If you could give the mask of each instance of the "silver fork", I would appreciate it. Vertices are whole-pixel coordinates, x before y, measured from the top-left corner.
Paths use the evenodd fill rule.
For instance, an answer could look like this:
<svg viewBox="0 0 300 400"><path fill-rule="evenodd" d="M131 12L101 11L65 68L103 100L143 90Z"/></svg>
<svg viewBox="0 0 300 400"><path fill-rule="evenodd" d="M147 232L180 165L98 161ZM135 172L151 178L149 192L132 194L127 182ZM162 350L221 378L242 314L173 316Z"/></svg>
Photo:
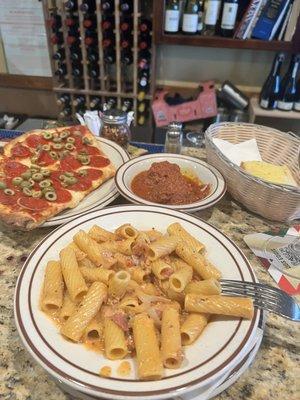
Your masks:
<svg viewBox="0 0 300 400"><path fill-rule="evenodd" d="M251 297L254 301L254 306L274 313L291 320L300 322L300 308L293 298L283 291L277 288L264 284L223 279L220 282L222 290L222 294L227 295Z"/></svg>

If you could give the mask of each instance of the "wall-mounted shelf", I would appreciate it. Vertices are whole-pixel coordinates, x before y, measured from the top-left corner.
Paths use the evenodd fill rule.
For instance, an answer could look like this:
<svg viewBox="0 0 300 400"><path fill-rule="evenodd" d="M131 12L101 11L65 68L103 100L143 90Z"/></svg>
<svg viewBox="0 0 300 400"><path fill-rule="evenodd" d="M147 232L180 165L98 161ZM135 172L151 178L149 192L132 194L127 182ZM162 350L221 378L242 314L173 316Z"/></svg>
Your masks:
<svg viewBox="0 0 300 400"><path fill-rule="evenodd" d="M154 16L155 26L154 24L155 40L156 44L193 46L221 48L242 49L248 49L264 51L282 51L295 53L300 51L300 17L299 17L295 34L291 42L283 41L267 41L252 39L243 40L216 36L186 35L181 33L175 34L166 34L163 29L164 25L165 5L165 1L156 1L154 4Z"/></svg>

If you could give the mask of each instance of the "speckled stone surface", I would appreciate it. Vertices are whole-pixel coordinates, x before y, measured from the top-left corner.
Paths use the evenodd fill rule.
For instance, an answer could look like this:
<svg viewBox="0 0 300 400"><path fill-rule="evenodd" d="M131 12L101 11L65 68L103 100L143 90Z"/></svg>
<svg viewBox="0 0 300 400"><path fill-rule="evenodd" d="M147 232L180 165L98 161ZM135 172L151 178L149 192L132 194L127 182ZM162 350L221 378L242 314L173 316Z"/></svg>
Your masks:
<svg viewBox="0 0 300 400"><path fill-rule="evenodd" d="M71 400L70 396L63 393L36 362L31 357L24 348L18 336L13 319L13 299L15 283L23 263L29 253L34 247L51 229L38 229L30 233L12 232L0 225L0 399L7 400ZM262 345L251 367L241 376L239 380L224 392L215 397L216 400L295 400L300 399L300 391L299 387L300 375L299 349L300 337L299 324L289 322L271 314L268 318ZM211 223L227 235L245 252L261 282L274 284L271 278L248 248L243 241L243 235L254 232L265 232L268 228L280 226L275 223L271 223L249 213L233 202L227 195L218 205L204 212L199 212L198 216Z"/></svg>

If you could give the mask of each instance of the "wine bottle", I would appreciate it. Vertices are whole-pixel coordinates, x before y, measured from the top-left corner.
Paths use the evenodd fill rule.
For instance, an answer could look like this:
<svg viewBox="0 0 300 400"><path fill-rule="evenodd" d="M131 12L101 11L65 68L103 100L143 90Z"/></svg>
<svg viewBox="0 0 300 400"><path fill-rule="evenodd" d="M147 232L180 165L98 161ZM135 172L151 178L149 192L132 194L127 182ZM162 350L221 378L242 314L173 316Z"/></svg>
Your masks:
<svg viewBox="0 0 300 400"><path fill-rule="evenodd" d="M86 30L85 35L85 37L84 41L87 47L88 46L96 45L98 41L98 37L96 32L92 30Z"/></svg>
<svg viewBox="0 0 300 400"><path fill-rule="evenodd" d="M69 11L76 11L78 7L77 4L77 0L69 0L64 3L65 8Z"/></svg>
<svg viewBox="0 0 300 400"><path fill-rule="evenodd" d="M125 65L131 65L133 62L133 54L131 50L125 50L127 51L122 50L121 53L121 62Z"/></svg>
<svg viewBox="0 0 300 400"><path fill-rule="evenodd" d="M48 26L54 30L54 29L56 30L61 28L62 24L61 16L57 14L53 14L48 21Z"/></svg>
<svg viewBox="0 0 300 400"><path fill-rule="evenodd" d="M294 103L293 108L295 111L299 111L300 113L300 78L299 78L297 83L296 90L296 94Z"/></svg>
<svg viewBox="0 0 300 400"><path fill-rule="evenodd" d="M133 0L121 0L120 3L120 11L123 13L128 15L133 13Z"/></svg>
<svg viewBox="0 0 300 400"><path fill-rule="evenodd" d="M198 18L197 33L201 35L204 27L204 0L199 0Z"/></svg>
<svg viewBox="0 0 300 400"><path fill-rule="evenodd" d="M63 34L60 32L59 32L55 33L55 34L51 36L50 40L52 44L62 44L63 42Z"/></svg>
<svg viewBox="0 0 300 400"><path fill-rule="evenodd" d="M216 27L220 10L221 6L221 0L208 0L206 7L205 17L204 21L205 25L205 29L203 33L204 35L209 36L214 35L216 31Z"/></svg>
<svg viewBox="0 0 300 400"><path fill-rule="evenodd" d="M70 56L73 62L74 61L81 61L82 59L82 54L80 48L81 47L75 46L71 46L70 49Z"/></svg>
<svg viewBox="0 0 300 400"><path fill-rule="evenodd" d="M140 50L145 50L151 48L151 46L152 40L150 35L146 34L140 34L138 47L139 47Z"/></svg>
<svg viewBox="0 0 300 400"><path fill-rule="evenodd" d="M138 93L137 98L139 101L143 101L144 100L146 95L146 91L142 88L139 88L139 89Z"/></svg>
<svg viewBox="0 0 300 400"><path fill-rule="evenodd" d="M82 77L83 73L83 66L79 63L72 63L72 75L75 77Z"/></svg>
<svg viewBox="0 0 300 400"><path fill-rule="evenodd" d="M287 72L283 78L281 83L280 88L277 105L277 108L284 111L289 111L293 109L293 106L296 99L296 81L299 69L300 61L300 53L292 57L289 68Z"/></svg>
<svg viewBox="0 0 300 400"><path fill-rule="evenodd" d="M107 49L111 47L113 48L115 43L115 41L114 37L107 37L102 40L102 45L103 49Z"/></svg>
<svg viewBox="0 0 300 400"><path fill-rule="evenodd" d="M165 14L164 29L165 33L177 33L179 30L180 10L180 5L179 0L168 0L167 2Z"/></svg>
<svg viewBox="0 0 300 400"><path fill-rule="evenodd" d="M66 18L65 21L66 26L71 27L75 26L79 27L79 21L78 17L72 16L70 16Z"/></svg>
<svg viewBox="0 0 300 400"><path fill-rule="evenodd" d="M67 44L70 46L76 47L80 45L80 39L78 35L72 35L68 34L66 40Z"/></svg>
<svg viewBox="0 0 300 400"><path fill-rule="evenodd" d="M89 105L91 109L100 109L101 101L102 100L98 97L93 97L90 101Z"/></svg>
<svg viewBox="0 0 300 400"><path fill-rule="evenodd" d="M95 0L83 0L81 5L80 6L80 10L84 13L91 13L95 12L96 8L96 4Z"/></svg>
<svg viewBox="0 0 300 400"><path fill-rule="evenodd" d="M152 30L152 22L148 19L143 18L140 23L139 28L140 32L145 33L150 33Z"/></svg>
<svg viewBox="0 0 300 400"><path fill-rule="evenodd" d="M198 0L187 0L184 10L183 19L182 29L183 33L190 34L195 34L197 33L198 23L198 17L199 5Z"/></svg>
<svg viewBox="0 0 300 400"><path fill-rule="evenodd" d="M56 69L55 74L56 75L62 77L67 74L67 69L65 64L60 64L58 68Z"/></svg>
<svg viewBox="0 0 300 400"><path fill-rule="evenodd" d="M65 107L67 108L63 108L65 109L61 111L58 115L60 119L63 119L67 117L71 116L72 111L70 107Z"/></svg>
<svg viewBox="0 0 300 400"><path fill-rule="evenodd" d="M57 105L61 106L65 105L70 104L70 95L66 94L63 94L59 96L56 101Z"/></svg>
<svg viewBox="0 0 300 400"><path fill-rule="evenodd" d="M143 50L139 52L138 57L138 67L141 69L149 69L151 61L151 53L147 50Z"/></svg>
<svg viewBox="0 0 300 400"><path fill-rule="evenodd" d="M139 73L138 80L138 85L140 89L146 90L148 88L149 84L149 75L148 71L144 70L143 70Z"/></svg>
<svg viewBox="0 0 300 400"><path fill-rule="evenodd" d="M138 125L143 125L145 124L146 116L144 114L140 114L139 116L138 114L138 118L137 121Z"/></svg>
<svg viewBox="0 0 300 400"><path fill-rule="evenodd" d="M88 14L84 16L83 25L85 28L90 29L96 29L97 25L96 15L90 15Z"/></svg>
<svg viewBox="0 0 300 400"><path fill-rule="evenodd" d="M144 102L139 102L137 109L139 113L143 113L146 109L146 103Z"/></svg>
<svg viewBox="0 0 300 400"><path fill-rule="evenodd" d="M106 49L105 51L104 49L103 58L105 63L110 64L114 64L116 60L116 55L114 49Z"/></svg>
<svg viewBox="0 0 300 400"><path fill-rule="evenodd" d="M85 102L85 97L83 96L78 96L74 97L74 98L72 102L72 105L75 107L82 106Z"/></svg>
<svg viewBox="0 0 300 400"><path fill-rule="evenodd" d="M99 60L99 56L98 52L95 48L91 47L90 46L87 50L87 58L89 62L94 63L98 61Z"/></svg>
<svg viewBox="0 0 300 400"><path fill-rule="evenodd" d="M123 101L122 108L121 108L123 112L127 112L131 110L132 108L132 100L127 99Z"/></svg>
<svg viewBox="0 0 300 400"><path fill-rule="evenodd" d="M103 16L102 23L102 27L103 31L113 30L115 25L115 22L113 17L107 16Z"/></svg>
<svg viewBox="0 0 300 400"><path fill-rule="evenodd" d="M102 0L101 3L101 7L102 11L106 13L113 12L114 8L114 2L113 0L107 1L109 0Z"/></svg>
<svg viewBox="0 0 300 400"><path fill-rule="evenodd" d="M280 53L276 55L273 63L272 68L262 88L260 95L259 103L262 108L269 109L274 109L277 107L277 103L280 86L280 70L285 58L284 53Z"/></svg>
<svg viewBox="0 0 300 400"><path fill-rule="evenodd" d="M61 47L62 48L60 48L54 53L52 58L55 60L59 60L60 61L65 59L65 49Z"/></svg>
<svg viewBox="0 0 300 400"><path fill-rule="evenodd" d="M120 28L121 32L126 33L131 33L131 32L133 28L132 18L123 18L120 24Z"/></svg>
<svg viewBox="0 0 300 400"><path fill-rule="evenodd" d="M221 35L225 37L232 37L234 32L238 10L239 5L238 2L240 0L224 0L223 7L221 23Z"/></svg>
<svg viewBox="0 0 300 400"><path fill-rule="evenodd" d="M100 75L99 66L98 64L89 64L88 67L88 73L91 78L95 79L99 78Z"/></svg>
<svg viewBox="0 0 300 400"><path fill-rule="evenodd" d="M127 49L131 49L133 45L133 37L131 36L126 36L125 38L121 39L120 44L122 49L126 50Z"/></svg>

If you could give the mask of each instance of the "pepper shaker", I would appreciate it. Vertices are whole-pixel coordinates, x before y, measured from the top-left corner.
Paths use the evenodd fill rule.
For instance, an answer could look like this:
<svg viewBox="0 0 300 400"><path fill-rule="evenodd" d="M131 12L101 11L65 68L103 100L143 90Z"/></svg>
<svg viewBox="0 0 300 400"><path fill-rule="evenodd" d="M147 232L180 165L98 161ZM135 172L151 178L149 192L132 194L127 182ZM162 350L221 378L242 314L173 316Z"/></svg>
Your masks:
<svg viewBox="0 0 300 400"><path fill-rule="evenodd" d="M168 125L168 128L166 134L165 144L164 151L167 153L172 153L179 154L181 153L182 143L183 134L182 131L182 123L178 122L173 122Z"/></svg>

